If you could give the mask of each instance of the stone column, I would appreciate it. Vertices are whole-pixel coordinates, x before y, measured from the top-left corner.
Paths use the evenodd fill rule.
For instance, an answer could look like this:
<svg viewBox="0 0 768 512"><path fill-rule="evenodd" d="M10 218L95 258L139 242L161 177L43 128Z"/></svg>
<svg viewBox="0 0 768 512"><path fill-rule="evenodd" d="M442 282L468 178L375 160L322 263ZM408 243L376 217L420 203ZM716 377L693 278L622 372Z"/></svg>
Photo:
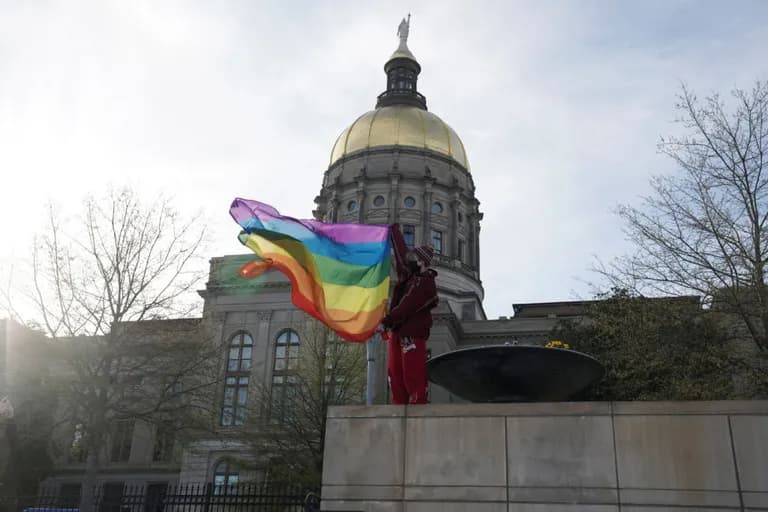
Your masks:
<svg viewBox="0 0 768 512"><path fill-rule="evenodd" d="M336 191L334 190L331 195L328 206L327 221L332 222L338 222L338 215L339 205L340 203Z"/></svg>
<svg viewBox="0 0 768 512"><path fill-rule="evenodd" d="M461 203L456 192L450 203L449 211L451 218L449 222L450 230L450 256L457 260L460 260L460 256L458 248L458 242L459 238L458 233L458 222L457 218Z"/></svg>
<svg viewBox="0 0 768 512"><path fill-rule="evenodd" d="M476 228L474 237L475 241L475 265L477 274L479 280L480 268L480 257L479 240L480 232L481 228L480 223L483 217L482 213L478 211L475 222L476 222Z"/></svg>
<svg viewBox="0 0 768 512"><path fill-rule="evenodd" d="M467 224L467 264L474 268L476 267L475 258L475 249L477 245L475 233L475 217L474 212L468 212L465 216L465 221Z"/></svg>
<svg viewBox="0 0 768 512"><path fill-rule="evenodd" d="M400 175L395 173L389 173L390 183L388 211L388 222L391 224L398 222L399 217L400 199L399 183Z"/></svg>
<svg viewBox="0 0 768 512"><path fill-rule="evenodd" d="M475 235L475 241L476 239L474 258L476 271L479 277L480 268L479 245L480 226L478 221L476 226Z"/></svg>
<svg viewBox="0 0 768 512"><path fill-rule="evenodd" d="M365 186L365 180L364 176L359 176L361 177L356 178L357 184L356 198L358 205L358 223L365 223L365 213L364 208L366 195Z"/></svg>
<svg viewBox="0 0 768 512"><path fill-rule="evenodd" d="M255 378L253 380L261 380L262 384L266 384L271 372L267 371L271 368L271 351L272 341L270 338L270 329L272 310L257 311L258 325L257 330L254 334L254 351L253 349L254 358L252 372ZM256 345L263 345L260 358L256 360Z"/></svg>
<svg viewBox="0 0 768 512"><path fill-rule="evenodd" d="M312 212L315 219L321 221L326 221L328 216L328 205L327 190L324 186L321 192L314 200L316 207Z"/></svg>
<svg viewBox="0 0 768 512"><path fill-rule="evenodd" d="M432 189L434 181L426 177L424 187L423 200L424 204L423 211L422 229L423 233L421 244L431 244L431 213L433 193ZM421 245L417 243L416 245Z"/></svg>

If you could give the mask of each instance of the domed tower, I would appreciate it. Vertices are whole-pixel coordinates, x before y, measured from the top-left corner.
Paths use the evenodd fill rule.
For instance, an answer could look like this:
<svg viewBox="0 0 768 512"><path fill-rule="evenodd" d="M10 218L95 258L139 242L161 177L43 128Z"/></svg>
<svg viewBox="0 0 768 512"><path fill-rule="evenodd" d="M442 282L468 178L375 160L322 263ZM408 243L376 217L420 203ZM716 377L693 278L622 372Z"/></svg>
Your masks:
<svg viewBox="0 0 768 512"><path fill-rule="evenodd" d="M400 223L408 245L432 244L436 253L433 265L438 272L438 293L459 320L485 319L482 303L484 293L479 274L479 238L481 214L463 143L454 130L437 116L427 110L426 98L416 89L421 67L407 45L409 21L402 20L398 32L401 43L385 64L386 90L378 96L375 109L363 114L342 132L334 144L320 194L316 198L315 218L330 222L350 222L380 224Z"/></svg>

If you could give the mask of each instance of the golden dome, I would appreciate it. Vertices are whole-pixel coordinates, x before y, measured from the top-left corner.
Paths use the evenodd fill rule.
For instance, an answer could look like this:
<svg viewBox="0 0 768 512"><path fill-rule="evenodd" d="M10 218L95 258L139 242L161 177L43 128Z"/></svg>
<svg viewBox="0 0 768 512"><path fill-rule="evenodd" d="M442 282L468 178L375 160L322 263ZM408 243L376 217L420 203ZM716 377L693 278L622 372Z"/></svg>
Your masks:
<svg viewBox="0 0 768 512"><path fill-rule="evenodd" d="M394 105L381 107L363 114L341 133L333 147L329 166L342 158L356 152L377 147L398 146L429 150L450 157L469 171L469 165L463 144L455 131L436 115L416 107L404 105Z"/></svg>

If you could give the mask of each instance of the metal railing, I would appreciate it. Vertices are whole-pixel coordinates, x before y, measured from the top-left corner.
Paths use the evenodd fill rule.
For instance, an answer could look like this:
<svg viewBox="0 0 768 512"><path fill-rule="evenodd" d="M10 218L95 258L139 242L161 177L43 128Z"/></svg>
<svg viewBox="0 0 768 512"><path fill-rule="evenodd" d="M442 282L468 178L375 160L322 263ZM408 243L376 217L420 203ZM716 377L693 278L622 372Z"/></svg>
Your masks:
<svg viewBox="0 0 768 512"><path fill-rule="evenodd" d="M262 483L243 483L235 485L216 485L208 483L170 486L159 485L125 485L119 494L113 491L105 493L103 487L94 491L94 512L248 512L253 511L276 512L315 512L320 510L320 495L307 487L290 484ZM58 512L63 510L77 512L80 500L78 496L62 496L55 492L44 490L38 496L32 497L0 498L0 512Z"/></svg>

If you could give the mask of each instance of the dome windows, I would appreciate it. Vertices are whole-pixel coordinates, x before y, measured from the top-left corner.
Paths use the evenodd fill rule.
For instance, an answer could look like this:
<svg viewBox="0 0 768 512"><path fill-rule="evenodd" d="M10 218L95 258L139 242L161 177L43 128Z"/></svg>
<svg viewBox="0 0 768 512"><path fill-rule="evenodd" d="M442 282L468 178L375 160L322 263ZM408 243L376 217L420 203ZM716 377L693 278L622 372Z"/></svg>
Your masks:
<svg viewBox="0 0 768 512"><path fill-rule="evenodd" d="M457 219L459 223L463 223L464 217L462 213L462 212L459 211L457 214Z"/></svg>
<svg viewBox="0 0 768 512"><path fill-rule="evenodd" d="M373 200L373 205L376 207L380 207L384 206L386 202L385 198L381 195L377 195Z"/></svg>
<svg viewBox="0 0 768 512"><path fill-rule="evenodd" d="M432 229L431 232L431 244L433 248L435 254L438 255L442 254L443 250L443 233L444 232Z"/></svg>
<svg viewBox="0 0 768 512"><path fill-rule="evenodd" d="M347 211L349 212L353 212L357 211L358 205L357 201L353 200L350 200L347 204Z"/></svg>
<svg viewBox="0 0 768 512"><path fill-rule="evenodd" d="M416 201L413 197L409 196L406 196L403 202L404 206L408 208L412 208L416 206Z"/></svg>
<svg viewBox="0 0 768 512"><path fill-rule="evenodd" d="M415 247L416 233L415 226L411 225L402 225L402 232L405 244L409 248Z"/></svg>
<svg viewBox="0 0 768 512"><path fill-rule="evenodd" d="M431 213L435 214L442 214L444 210L442 203L435 201L432 205Z"/></svg>
<svg viewBox="0 0 768 512"><path fill-rule="evenodd" d="M417 77L415 73L405 68L397 67L399 68L392 69L388 74L388 85L387 89L390 91L407 91L416 90L416 83Z"/></svg>

